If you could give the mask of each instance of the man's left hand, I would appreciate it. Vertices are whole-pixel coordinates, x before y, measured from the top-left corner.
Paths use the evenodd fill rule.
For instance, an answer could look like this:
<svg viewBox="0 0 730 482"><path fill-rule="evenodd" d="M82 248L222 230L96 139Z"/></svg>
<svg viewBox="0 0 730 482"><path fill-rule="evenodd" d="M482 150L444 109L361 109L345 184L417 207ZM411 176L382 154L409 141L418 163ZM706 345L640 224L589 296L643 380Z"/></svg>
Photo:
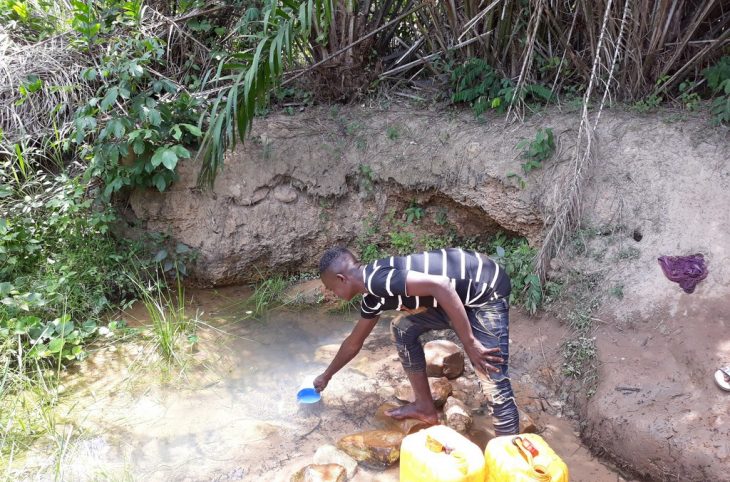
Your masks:
<svg viewBox="0 0 730 482"><path fill-rule="evenodd" d="M491 363L501 364L504 363L504 359L499 356L500 348L486 348L477 341L470 347L466 349L467 355L471 361L475 370L483 373L488 372L493 372L498 373L502 370Z"/></svg>

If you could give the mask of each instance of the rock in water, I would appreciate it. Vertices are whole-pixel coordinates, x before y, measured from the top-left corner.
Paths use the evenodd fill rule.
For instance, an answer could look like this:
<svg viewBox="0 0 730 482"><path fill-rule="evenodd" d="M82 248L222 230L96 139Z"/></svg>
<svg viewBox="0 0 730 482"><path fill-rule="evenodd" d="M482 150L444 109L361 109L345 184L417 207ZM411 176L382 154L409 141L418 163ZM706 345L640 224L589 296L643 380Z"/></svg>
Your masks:
<svg viewBox="0 0 730 482"><path fill-rule="evenodd" d="M337 447L352 457L360 463L367 467L379 469L384 469L395 463L400 458L400 444L405 435L399 431L381 430L375 430L349 435L344 437L338 442Z"/></svg>
<svg viewBox="0 0 730 482"><path fill-rule="evenodd" d="M357 461L344 452L338 449L335 446L327 444L318 448L313 458L313 462L316 464L337 464L345 468L348 480L352 478L357 470Z"/></svg>
<svg viewBox="0 0 730 482"><path fill-rule="evenodd" d="M388 429L398 430L405 435L408 435L430 426L431 425L417 419L409 418L397 420L385 414L386 411L399 407L399 404L388 402L380 406L376 412L375 418L378 423Z"/></svg>
<svg viewBox="0 0 730 482"><path fill-rule="evenodd" d="M451 393L452 391L452 387L447 378L441 377L443 378L429 378L429 385L431 389L431 394L436 407L442 407ZM396 388L395 393L396 398L404 402L411 403L415 401L415 397L409 382L406 381Z"/></svg>
<svg viewBox="0 0 730 482"><path fill-rule="evenodd" d="M464 354L460 347L451 341L445 340L436 340L425 343L424 349L427 365L426 369L428 377L446 377L451 380L458 377L463 373L464 367Z"/></svg>
<svg viewBox="0 0 730 482"><path fill-rule="evenodd" d="M444 406L444 413L446 417L447 425L458 432L465 433L470 429L473 421L468 408L463 402L454 397L449 397Z"/></svg>
<svg viewBox="0 0 730 482"><path fill-rule="evenodd" d="M462 376L453 380L449 380L452 386L452 395L459 399L472 409L478 409L487 403L487 398L476 376L473 375L469 376Z"/></svg>
<svg viewBox="0 0 730 482"><path fill-rule="evenodd" d="M302 468L291 477L291 482L345 482L347 479L347 473L344 467L337 464L311 464Z"/></svg>

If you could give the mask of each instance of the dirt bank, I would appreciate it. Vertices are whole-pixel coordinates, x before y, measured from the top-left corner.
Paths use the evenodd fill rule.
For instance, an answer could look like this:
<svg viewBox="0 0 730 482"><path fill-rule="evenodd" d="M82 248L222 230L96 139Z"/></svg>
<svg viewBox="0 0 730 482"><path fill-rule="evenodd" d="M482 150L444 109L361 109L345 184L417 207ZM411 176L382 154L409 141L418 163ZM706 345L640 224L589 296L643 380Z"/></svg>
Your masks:
<svg viewBox="0 0 730 482"><path fill-rule="evenodd" d="M642 117L620 110L607 110L601 118L597 156L584 191L583 222L578 234L552 263L551 277L568 282L575 272L591 277L599 309L591 313L598 350L598 382L593 398L576 396L585 439L595 448L654 480L724 480L730 456L730 421L727 415L728 394L718 391L711 379L716 366L730 364L729 306L730 284L730 142L727 128L710 126L707 114L664 111ZM363 221L369 215L382 216L394 208L400 214L414 201L426 209L425 224L435 225L435 214L443 211L462 234L488 233L499 228L524 235L536 245L558 199L578 126L577 115L553 111L532 116L524 124L507 126L497 118L478 123L468 114L393 107L388 108L321 108L291 116L274 116L255 122L254 139L230 157L212 193L194 189L195 164L184 165L180 182L168 194L138 193L131 198L134 211L153 230L166 231L201 252L194 274L204 284L225 284L246 280L258 270L312 268L324 245L351 242L366 230ZM559 152L543 168L526 176L527 185L521 190L508 174L521 172L517 141L533 137L539 127L552 127L558 140ZM711 273L690 296L663 277L655 258L660 256L704 253ZM537 375L540 381L563 387L560 369Z"/></svg>

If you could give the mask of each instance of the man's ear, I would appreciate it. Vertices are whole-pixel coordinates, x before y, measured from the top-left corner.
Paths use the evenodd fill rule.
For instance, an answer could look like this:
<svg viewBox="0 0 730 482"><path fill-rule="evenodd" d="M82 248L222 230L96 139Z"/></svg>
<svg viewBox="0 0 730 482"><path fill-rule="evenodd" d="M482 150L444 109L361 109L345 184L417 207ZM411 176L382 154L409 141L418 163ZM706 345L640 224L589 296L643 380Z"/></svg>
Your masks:
<svg viewBox="0 0 730 482"><path fill-rule="evenodd" d="M336 276L339 281L344 282L346 281L346 279L344 275L340 273L339 272Z"/></svg>

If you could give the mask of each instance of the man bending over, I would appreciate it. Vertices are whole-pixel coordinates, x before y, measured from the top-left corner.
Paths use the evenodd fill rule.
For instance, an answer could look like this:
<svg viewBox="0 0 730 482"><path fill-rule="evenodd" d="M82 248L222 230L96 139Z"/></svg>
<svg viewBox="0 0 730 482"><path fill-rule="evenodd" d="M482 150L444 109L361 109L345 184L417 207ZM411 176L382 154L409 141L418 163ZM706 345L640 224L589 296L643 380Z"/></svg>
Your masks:
<svg viewBox="0 0 730 482"><path fill-rule="evenodd" d="M473 251L451 248L381 259L367 265L361 265L350 251L340 246L326 250L320 261L320 274L323 284L341 299L350 300L358 294L363 294L360 319L343 343L327 369L315 379L314 386L319 391L324 390L332 376L356 356L384 311L397 309L409 312L409 316L398 318L391 323L391 332L402 364L415 394L415 402L391 410L386 413L394 419L414 418L435 425L438 419L427 378L424 351L418 336L430 330L453 329L459 337L485 391L491 409L497 435L517 434L519 430L519 417L508 375L510 279L501 267L488 257Z"/></svg>

